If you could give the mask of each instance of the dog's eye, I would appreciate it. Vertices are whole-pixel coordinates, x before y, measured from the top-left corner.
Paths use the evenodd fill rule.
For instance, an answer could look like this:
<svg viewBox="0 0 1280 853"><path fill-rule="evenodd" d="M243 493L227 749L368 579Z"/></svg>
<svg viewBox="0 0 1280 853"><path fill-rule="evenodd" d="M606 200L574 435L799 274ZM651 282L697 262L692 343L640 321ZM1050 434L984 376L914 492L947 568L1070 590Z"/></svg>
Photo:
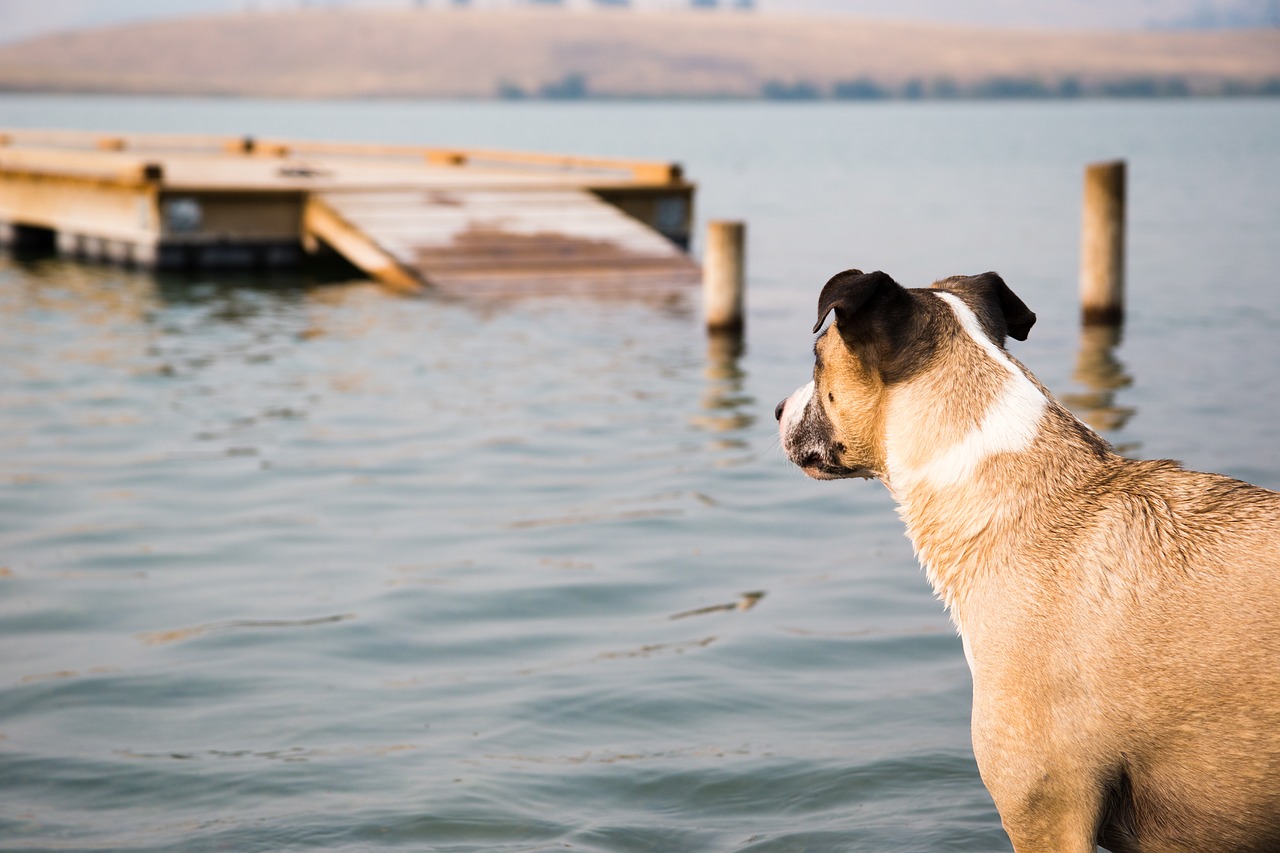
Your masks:
<svg viewBox="0 0 1280 853"><path fill-rule="evenodd" d="M829 392L828 396L829 402L834 402L834 394Z"/></svg>

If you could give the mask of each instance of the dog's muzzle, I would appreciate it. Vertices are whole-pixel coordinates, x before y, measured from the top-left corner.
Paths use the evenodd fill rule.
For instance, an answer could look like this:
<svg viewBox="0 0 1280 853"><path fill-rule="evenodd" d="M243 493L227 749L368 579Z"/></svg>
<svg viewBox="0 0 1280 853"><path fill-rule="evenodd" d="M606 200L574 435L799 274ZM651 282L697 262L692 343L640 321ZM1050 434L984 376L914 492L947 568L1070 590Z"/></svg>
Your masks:
<svg viewBox="0 0 1280 853"><path fill-rule="evenodd" d="M791 461L804 470L807 475L816 479L833 479L855 477L869 478L875 476L867 469L847 467L838 460L845 447L834 440L832 423L821 406L814 401L814 383L810 382L779 403L775 410L782 446Z"/></svg>

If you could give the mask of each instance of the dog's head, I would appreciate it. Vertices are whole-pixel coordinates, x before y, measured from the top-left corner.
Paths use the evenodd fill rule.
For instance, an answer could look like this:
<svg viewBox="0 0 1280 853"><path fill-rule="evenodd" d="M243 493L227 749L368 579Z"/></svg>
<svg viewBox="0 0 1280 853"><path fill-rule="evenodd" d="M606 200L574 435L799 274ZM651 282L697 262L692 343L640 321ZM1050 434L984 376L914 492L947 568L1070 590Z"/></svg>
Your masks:
<svg viewBox="0 0 1280 853"><path fill-rule="evenodd" d="M1030 418L1032 408L1045 402L1038 388L1003 350L1006 335L1024 341L1036 317L995 273L947 278L926 289L905 289L883 272L848 270L831 278L820 293L815 334L832 312L835 320L816 340L813 380L779 404L776 410L783 446L790 459L816 479L886 477L893 456L921 466L939 448L959 443L1012 393L1014 408L1008 423L996 424L996 430L1016 429L1013 420ZM997 441L1014 441L1019 436L993 436Z"/></svg>

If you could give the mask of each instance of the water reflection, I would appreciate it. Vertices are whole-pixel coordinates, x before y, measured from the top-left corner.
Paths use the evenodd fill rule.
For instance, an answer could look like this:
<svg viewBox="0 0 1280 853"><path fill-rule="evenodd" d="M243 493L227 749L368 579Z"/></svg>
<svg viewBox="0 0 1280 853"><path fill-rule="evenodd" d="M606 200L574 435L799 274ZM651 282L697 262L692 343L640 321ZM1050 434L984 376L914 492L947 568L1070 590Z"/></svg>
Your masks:
<svg viewBox="0 0 1280 853"><path fill-rule="evenodd" d="M153 280L157 298L167 308L176 309L191 308L208 310L207 319L218 323L240 324L251 321L262 312L264 305L292 306L305 300L314 289L330 282L318 281L290 271L229 271L217 270L206 274L166 271L147 273Z"/></svg>
<svg viewBox="0 0 1280 853"><path fill-rule="evenodd" d="M175 318L184 318L195 328L205 329L212 325L246 326L265 313L286 314L332 290L348 290L354 283L329 281L318 277L287 273L218 271L216 279L184 273L160 272L93 265L47 256L28 258L0 256L0 279L6 284L0 310L12 322L20 322L33 311L47 311L66 318L80 329L100 328L102 335L136 340L151 329L163 335L187 331Z"/></svg>
<svg viewBox="0 0 1280 853"><path fill-rule="evenodd" d="M29 311L46 311L74 316L86 326L114 329L121 325L145 320L157 307L154 282L150 275L114 268L106 274L99 269L45 256L34 258L0 256L0 279L5 282L4 300L0 305L10 320L17 322Z"/></svg>
<svg viewBox="0 0 1280 853"><path fill-rule="evenodd" d="M1135 407L1119 405L1116 400L1118 391L1131 385L1133 380L1115 353L1122 341L1122 328L1117 325L1088 325L1081 328L1080 345L1072 378L1087 390L1064 395L1064 401L1078 417L1099 432L1110 433L1122 430L1136 412ZM1126 449L1136 448L1136 445L1126 445Z"/></svg>
<svg viewBox="0 0 1280 853"><path fill-rule="evenodd" d="M737 435L755 423L754 398L743 393L746 374L740 363L745 350L743 336L739 333L709 333L707 340L707 353L704 374L707 381L701 400L702 413L693 418L694 424L718 436L714 446L718 449L744 449L748 445L743 435Z"/></svg>

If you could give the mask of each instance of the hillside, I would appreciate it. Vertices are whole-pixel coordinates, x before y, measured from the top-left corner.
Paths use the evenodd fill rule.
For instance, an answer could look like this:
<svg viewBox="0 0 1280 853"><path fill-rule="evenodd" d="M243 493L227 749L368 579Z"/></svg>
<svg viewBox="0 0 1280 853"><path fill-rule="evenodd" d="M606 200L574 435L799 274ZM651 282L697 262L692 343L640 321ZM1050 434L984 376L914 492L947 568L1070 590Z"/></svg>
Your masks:
<svg viewBox="0 0 1280 853"><path fill-rule="evenodd" d="M0 46L0 89L310 97L483 97L519 95L637 97L800 97L836 93L853 98L886 94L1213 93L1275 87L1280 79L1280 30L1197 32L1083 32L1033 31L765 14L539 9L493 11L433 9L321 9L251 13L156 22L61 34Z"/></svg>

